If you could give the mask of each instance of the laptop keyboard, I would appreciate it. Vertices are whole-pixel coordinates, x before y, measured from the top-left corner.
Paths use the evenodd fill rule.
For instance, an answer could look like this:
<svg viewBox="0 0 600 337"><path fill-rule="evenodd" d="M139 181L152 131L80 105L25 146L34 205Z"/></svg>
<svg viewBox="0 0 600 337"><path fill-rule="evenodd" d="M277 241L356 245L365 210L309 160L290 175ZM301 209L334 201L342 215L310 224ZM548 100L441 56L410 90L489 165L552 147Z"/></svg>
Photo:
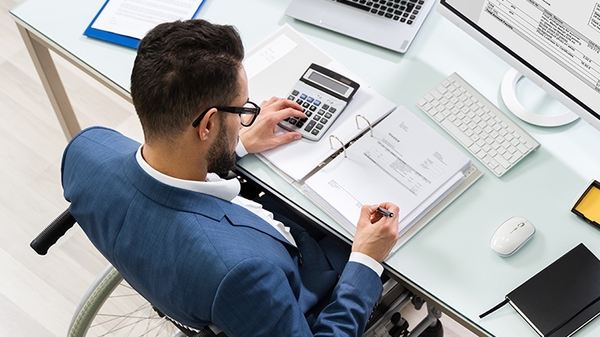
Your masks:
<svg viewBox="0 0 600 337"><path fill-rule="evenodd" d="M410 25L412 25L420 12L425 1L426 0L334 0L337 2L343 4L366 11L379 16Z"/></svg>

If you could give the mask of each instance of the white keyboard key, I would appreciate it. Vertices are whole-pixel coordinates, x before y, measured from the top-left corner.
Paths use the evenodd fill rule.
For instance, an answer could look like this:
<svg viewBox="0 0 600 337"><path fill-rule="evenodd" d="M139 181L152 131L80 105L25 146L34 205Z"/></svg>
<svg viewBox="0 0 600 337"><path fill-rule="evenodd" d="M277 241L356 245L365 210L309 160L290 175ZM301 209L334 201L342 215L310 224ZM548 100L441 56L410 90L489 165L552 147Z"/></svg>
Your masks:
<svg viewBox="0 0 600 337"><path fill-rule="evenodd" d="M464 145L462 146L468 147L473 143L471 139L463 133L451 122L447 119L440 123L447 131L454 135L457 135L456 139Z"/></svg>
<svg viewBox="0 0 600 337"><path fill-rule="evenodd" d="M432 90L430 93L434 98L438 100L442 98L443 97L441 93L440 92L436 90Z"/></svg>
<svg viewBox="0 0 600 337"><path fill-rule="evenodd" d="M455 72L418 100L417 105L491 171L498 177L502 175L528 154L541 146L538 142L469 84Z"/></svg>
<svg viewBox="0 0 600 337"><path fill-rule="evenodd" d="M504 168L507 169L511 166L510 162L507 161L504 156L500 155L495 157L496 161Z"/></svg>
<svg viewBox="0 0 600 337"><path fill-rule="evenodd" d="M527 153L529 149L524 145L523 144L519 144L518 146L517 144L517 149L523 153Z"/></svg>

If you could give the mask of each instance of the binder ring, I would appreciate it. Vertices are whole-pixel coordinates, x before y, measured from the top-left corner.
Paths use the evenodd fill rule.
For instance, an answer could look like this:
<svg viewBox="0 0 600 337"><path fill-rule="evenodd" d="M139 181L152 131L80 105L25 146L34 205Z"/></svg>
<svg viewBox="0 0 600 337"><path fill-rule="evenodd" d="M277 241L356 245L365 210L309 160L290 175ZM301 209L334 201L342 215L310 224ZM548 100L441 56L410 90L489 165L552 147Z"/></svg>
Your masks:
<svg viewBox="0 0 600 337"><path fill-rule="evenodd" d="M355 116L356 126L358 129L359 127L360 129L358 120L359 118L359 117L365 120L367 123L369 127L370 131L370 136L373 137L373 130L372 126L370 122L367 118L360 114L359 114Z"/></svg>
<svg viewBox="0 0 600 337"><path fill-rule="evenodd" d="M330 135L329 138L330 147L333 149L332 140L332 138L335 138L341 145L344 152L344 158L347 158L346 151L346 149L343 142L335 135Z"/></svg>

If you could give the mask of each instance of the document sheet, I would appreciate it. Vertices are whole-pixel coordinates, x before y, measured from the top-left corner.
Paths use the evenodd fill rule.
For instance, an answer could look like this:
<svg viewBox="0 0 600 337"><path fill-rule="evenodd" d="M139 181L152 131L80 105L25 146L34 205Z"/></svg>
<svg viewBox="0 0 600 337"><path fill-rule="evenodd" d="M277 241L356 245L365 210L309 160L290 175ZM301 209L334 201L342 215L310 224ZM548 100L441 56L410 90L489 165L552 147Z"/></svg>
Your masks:
<svg viewBox="0 0 600 337"><path fill-rule="evenodd" d="M109 0L105 5L91 26L92 28L116 34L130 37L138 39L142 39L148 31L161 23L172 22L178 20L185 20L193 18L204 0L185 0L171 1L149 0Z"/></svg>
<svg viewBox="0 0 600 337"><path fill-rule="evenodd" d="M372 205L387 201L397 204L400 208L399 221L399 234L403 233L465 179L465 173L470 167L470 159L411 112L404 107L400 107L374 127L372 135L368 132L346 149L346 157L342 153L305 181L304 187L307 194L326 209L351 231L355 231L356 222L362 205Z"/></svg>

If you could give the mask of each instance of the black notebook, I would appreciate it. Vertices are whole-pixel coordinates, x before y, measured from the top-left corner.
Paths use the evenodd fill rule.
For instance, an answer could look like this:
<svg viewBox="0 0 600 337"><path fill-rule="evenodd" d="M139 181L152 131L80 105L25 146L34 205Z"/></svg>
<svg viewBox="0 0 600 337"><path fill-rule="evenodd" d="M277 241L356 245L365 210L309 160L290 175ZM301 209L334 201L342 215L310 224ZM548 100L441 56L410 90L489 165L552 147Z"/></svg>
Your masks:
<svg viewBox="0 0 600 337"><path fill-rule="evenodd" d="M509 302L541 336L560 337L570 336L600 314L600 261L584 244L580 244L574 248L508 294L506 298Z"/></svg>

